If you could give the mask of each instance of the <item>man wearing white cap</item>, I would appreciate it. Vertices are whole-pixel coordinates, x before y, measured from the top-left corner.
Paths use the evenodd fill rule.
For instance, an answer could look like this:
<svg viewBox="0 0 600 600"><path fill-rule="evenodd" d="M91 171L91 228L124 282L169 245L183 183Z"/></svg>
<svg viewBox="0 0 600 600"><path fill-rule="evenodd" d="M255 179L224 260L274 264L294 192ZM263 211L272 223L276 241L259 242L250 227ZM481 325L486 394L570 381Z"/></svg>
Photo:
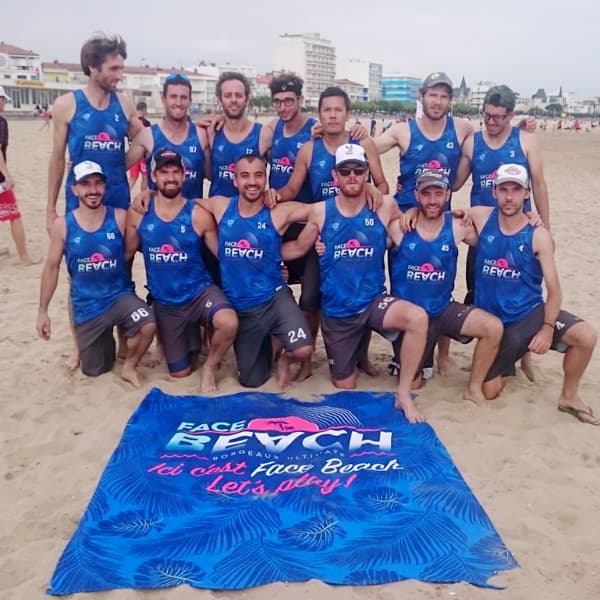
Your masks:
<svg viewBox="0 0 600 600"><path fill-rule="evenodd" d="M499 351L483 386L484 395L489 399L495 398L502 390L505 376L515 375L515 362L528 351L543 355L550 349L565 353L563 386L558 402L558 409L571 415L585 423L599 425L600 421L580 398L578 391L580 380L591 357L596 341L596 333L587 322L561 309L562 294L553 254L553 241L547 228L531 226L523 208L525 201L529 194L529 177L525 167L518 164L503 164L497 169L493 192L498 207L479 206L471 208L470 213L479 234L475 275L475 305L501 318L505 329ZM543 297L542 282L546 285L547 297Z"/></svg>
<svg viewBox="0 0 600 600"><path fill-rule="evenodd" d="M340 191L333 199L311 205L310 220L313 236L304 235L285 249L285 254L293 244L300 256L313 243L319 231L326 250L320 258L320 288L322 299L322 317L321 326L333 382L336 387L347 389L356 388L357 368L371 331L375 330L393 341L401 330L405 333L400 352L403 368L400 374L396 396L396 407L403 410L410 423L423 422L424 418L411 397L411 385L423 354L427 328L427 314L423 309L411 303L388 295L385 288L385 272L384 261L390 222L400 214L392 196L384 196L382 206L375 212L368 208L366 193L366 185L369 175L369 168L365 151L360 145L348 143L337 148L332 176L338 183Z"/></svg>
<svg viewBox="0 0 600 600"><path fill-rule="evenodd" d="M80 203L77 208L54 221L50 231L50 243L47 260L42 274L37 329L38 335L43 339L50 339L51 323L48 313L49 305L58 283L58 276L63 255L71 278L70 297L75 334L83 373L90 376L97 376L112 369L115 359L115 342L113 336L113 327L120 326L127 341L127 351L120 377L138 388L142 383L136 367L152 341L155 331L154 317L150 308L133 293L133 287L125 257L125 228L126 212L121 209L105 206L103 200L106 187L106 177L101 166L93 161L83 161L73 166L74 181L71 190Z"/></svg>
<svg viewBox="0 0 600 600"><path fill-rule="evenodd" d="M21 265L31 265L32 262L27 251L25 233L17 203L13 190L14 182L8 170L6 159L8 143L8 125L6 119L0 115L0 222L8 221L10 223L11 235L14 241L20 261ZM11 102L10 98L7 94L2 86L0 86L0 114L4 111L6 101ZM0 255L4 255L8 254L8 249L0 249Z"/></svg>

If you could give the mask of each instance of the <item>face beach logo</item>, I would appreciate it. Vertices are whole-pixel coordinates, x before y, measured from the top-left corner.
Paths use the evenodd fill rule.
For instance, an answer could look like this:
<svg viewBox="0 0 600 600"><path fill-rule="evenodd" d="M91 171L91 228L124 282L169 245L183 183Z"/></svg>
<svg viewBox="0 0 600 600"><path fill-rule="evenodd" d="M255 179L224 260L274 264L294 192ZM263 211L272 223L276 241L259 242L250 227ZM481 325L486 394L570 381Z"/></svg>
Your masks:
<svg viewBox="0 0 600 600"><path fill-rule="evenodd" d="M229 181L233 181L235 168L235 163L231 163L227 165L219 165L219 178L224 179Z"/></svg>
<svg viewBox="0 0 600 600"><path fill-rule="evenodd" d="M225 241L225 257L237 259L262 260L265 251L257 247L253 247L249 240L243 238L237 241Z"/></svg>
<svg viewBox="0 0 600 600"><path fill-rule="evenodd" d="M347 242L334 245L334 259L368 259L374 257L374 249L372 246L362 245L360 241L355 238L351 238Z"/></svg>
<svg viewBox="0 0 600 600"><path fill-rule="evenodd" d="M291 175L293 171L293 165L291 161L287 156L284 156L280 158L273 158L270 165L271 173L279 173L287 175Z"/></svg>
<svg viewBox="0 0 600 600"><path fill-rule="evenodd" d="M518 280L521 276L521 272L511 266L506 258L499 258L497 259L485 259L482 268L482 275L490 278L514 280Z"/></svg>
<svg viewBox="0 0 600 600"><path fill-rule="evenodd" d="M188 261L188 254L176 248L173 245L165 243L158 246L150 247L148 253L150 262L155 263L169 264L176 263L184 263Z"/></svg>
<svg viewBox="0 0 600 600"><path fill-rule="evenodd" d="M410 281L425 282L437 282L444 281L446 277L445 271L436 269L432 263L424 263L421 265L408 265L406 275L406 279Z"/></svg>
<svg viewBox="0 0 600 600"><path fill-rule="evenodd" d="M113 138L109 132L105 131L98 132L100 133L87 135L85 137L83 148L84 150L101 151L107 151L111 152L118 151L122 151L123 147L123 141L116 138Z"/></svg>
<svg viewBox="0 0 600 600"><path fill-rule="evenodd" d="M118 259L111 259L107 258L100 252L96 252L87 257L79 258L77 261L77 272L92 272L113 270L117 268Z"/></svg>

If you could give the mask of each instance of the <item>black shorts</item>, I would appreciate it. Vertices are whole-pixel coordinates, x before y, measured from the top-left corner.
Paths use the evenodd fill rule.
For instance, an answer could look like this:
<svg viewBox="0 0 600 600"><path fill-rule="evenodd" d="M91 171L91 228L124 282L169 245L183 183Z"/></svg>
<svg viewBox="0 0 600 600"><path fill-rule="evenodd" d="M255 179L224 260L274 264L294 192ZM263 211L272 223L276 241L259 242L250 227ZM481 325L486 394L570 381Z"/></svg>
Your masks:
<svg viewBox="0 0 600 600"><path fill-rule="evenodd" d="M322 316L321 321L322 334L328 359L331 376L335 380L342 380L352 375L365 351L370 331L376 331L391 341L397 339L399 331L386 331L383 327L383 321L387 311L398 299L386 294L381 294L361 313L345 318L339 318Z"/></svg>
<svg viewBox="0 0 600 600"><path fill-rule="evenodd" d="M285 350L290 353L301 347L313 344L312 336L305 316L296 303L290 289L286 286L277 291L271 300L252 309L238 311L239 327L234 346L238 368L240 384L246 387L258 387L270 378L273 360L271 336L280 340Z"/></svg>
<svg viewBox="0 0 600 600"><path fill-rule="evenodd" d="M433 366L433 363L427 365L427 359L433 356L433 351L440 336L444 336L449 337L464 344L471 342L473 338L461 335L460 332L468 315L475 307L472 305L468 305L452 301L446 308L438 318L429 320L426 343L421 368ZM397 341L393 343L394 351L394 358L398 366L400 366L399 353L403 336L402 331Z"/></svg>
<svg viewBox="0 0 600 600"><path fill-rule="evenodd" d="M320 290L320 275L319 258L313 246L305 256L299 258L291 261L283 261L287 268L289 276L288 281L289 285L301 283L301 294L299 300L300 308L305 311L315 311L319 310L321 301ZM306 225L305 223L292 223L285 232L282 239L282 243L290 241L296 240Z"/></svg>
<svg viewBox="0 0 600 600"><path fill-rule="evenodd" d="M123 331L126 338L133 337L147 323L154 323L155 319L153 311L143 300L132 294L123 295L103 313L94 318L79 325L75 324L75 331L79 352L82 372L86 375L97 376L112 369L116 356L113 328L118 325Z"/></svg>
<svg viewBox="0 0 600 600"><path fill-rule="evenodd" d="M155 301L154 305L159 334L168 368L170 373L176 373L187 369L191 364L191 353L198 350L197 345L192 346L192 340L199 339L192 335L192 329L199 333L200 325L212 325L214 316L220 309L234 309L221 290L216 285L212 284L205 288L194 298L186 304L174 307L162 305Z"/></svg>
<svg viewBox="0 0 600 600"><path fill-rule="evenodd" d="M516 374L515 364L523 355L527 353L529 344L533 338L543 326L545 308L543 303L521 320L505 327L498 353L486 377L486 382L499 376L512 376ZM563 335L573 325L584 320L572 314L561 310L555 323L551 349L563 353L568 349L568 345L562 342Z"/></svg>

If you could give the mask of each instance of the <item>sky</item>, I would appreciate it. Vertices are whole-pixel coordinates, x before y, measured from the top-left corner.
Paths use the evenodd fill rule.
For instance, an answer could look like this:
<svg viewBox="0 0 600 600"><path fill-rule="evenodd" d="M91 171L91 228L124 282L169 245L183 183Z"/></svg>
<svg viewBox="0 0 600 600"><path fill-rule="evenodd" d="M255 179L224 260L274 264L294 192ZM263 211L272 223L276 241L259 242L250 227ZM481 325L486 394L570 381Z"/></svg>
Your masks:
<svg viewBox="0 0 600 600"><path fill-rule="evenodd" d="M445 71L458 87L463 74L469 86L481 81L507 84L524 97L543 87L548 95L560 88L581 97L600 96L600 71L596 63L600 54L600 4L593 0L579 0L574 6L578 11L569 12L561 2L560 9L550 10L551 3L510 0L491 2L468 0L425 0L409 3L398 0L263 0L187 1L171 2L152 0L137 2L98 0L97 4L58 0L47 2L12 2L2 9L0 21L0 41L38 52L44 61L78 62L80 46L96 31L121 34L128 44L127 64L168 67L191 66L202 61L256 66L259 74L273 69L274 52L278 36L285 33L317 32L334 44L338 60L357 58L383 63L383 75L398 73L421 78L433 71Z"/></svg>

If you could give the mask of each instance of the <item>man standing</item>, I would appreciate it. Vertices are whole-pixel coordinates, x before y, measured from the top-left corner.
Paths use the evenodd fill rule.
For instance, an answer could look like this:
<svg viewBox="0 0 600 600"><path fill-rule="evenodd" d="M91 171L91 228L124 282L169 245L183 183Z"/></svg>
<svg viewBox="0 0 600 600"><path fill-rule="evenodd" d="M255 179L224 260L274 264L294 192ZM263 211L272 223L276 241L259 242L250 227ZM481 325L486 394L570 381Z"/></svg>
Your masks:
<svg viewBox="0 0 600 600"><path fill-rule="evenodd" d="M218 196L233 197L237 192L233 182L235 164L242 155L259 155L264 156L270 147L272 131L263 131L260 123L253 122L248 118L246 113L250 97L250 83L243 74L235 72L224 72L219 77L216 87L216 95L224 114L223 126L216 132L212 129L210 144L211 148L211 184L208 196ZM215 121L216 127L219 122Z"/></svg>
<svg viewBox="0 0 600 600"><path fill-rule="evenodd" d="M161 122L153 125L148 129L144 129L137 135L127 153L127 163L146 157L146 170L150 168L153 152L163 148L170 148L182 156L185 172L182 193L184 198L192 199L203 196L204 176L210 176L210 154L207 132L190 121L188 114L192 99L192 89L190 80L185 74L174 73L165 78L161 97L165 113ZM151 179L148 183L149 188L155 190L156 186Z"/></svg>
<svg viewBox="0 0 600 600"><path fill-rule="evenodd" d="M107 179L105 202L107 206L113 206L128 209L130 196L125 167L125 135L132 140L142 127L130 98L115 91L122 78L126 54L126 44L119 36L109 37L97 35L86 41L81 50L81 64L83 72L89 77L86 87L60 96L54 104L53 117L54 122L53 141L48 172L47 226L49 230L57 215L56 204L65 169L65 151L68 147L70 163L74 165L84 160L91 160L101 165ZM77 199L71 190L75 178L71 169L67 176L66 193L66 213L77 207Z"/></svg>
<svg viewBox="0 0 600 600"><path fill-rule="evenodd" d="M142 192L148 188L146 163L143 157L142 157L129 168L129 186L132 191L137 181L137 179L141 177L140 187ZM145 101L141 101L136 104L136 111L138 118L143 126L147 128L152 126L151 122L146 118L147 110L147 105Z"/></svg>
<svg viewBox="0 0 600 600"><path fill-rule="evenodd" d="M483 111L484 128L466 138L463 146L454 187L455 191L461 188L468 177L470 171L472 175L471 206L497 206L493 194L494 181L497 169L503 164L513 163L523 166L529 174L535 205L545 227L550 231L550 217L548 191L544 176L541 151L534 135L511 125L511 120L514 116L515 94L505 85L491 87L484 98ZM473 295L475 256L475 249L470 249L467 260L467 285L468 291L465 302L472 303ZM525 211L531 211L531 205L528 200L525 204Z"/></svg>
<svg viewBox="0 0 600 600"><path fill-rule="evenodd" d="M392 295L420 306L427 312L429 319L428 333L424 359L432 352L439 336L446 336L464 343L470 342L475 336L478 340L473 355L469 383L464 395L465 399L481 404L485 400L482 390L483 383L498 349L503 330L502 323L498 318L471 305L465 305L453 300L452 295L457 269L458 245L461 241L474 246L477 242L477 235L472 226L466 226L445 209L450 195L450 184L444 170L424 169L416 180L415 194L419 207L414 229L403 234L397 219L390 225L390 234L395 246L390 252L390 278ZM394 343L395 359L399 357L399 339Z"/></svg>
<svg viewBox="0 0 600 600"><path fill-rule="evenodd" d="M6 162L9 137L8 126L6 119L0 114L0 222L8 221L10 224L11 235L15 244L19 258L21 264L26 266L33 264L27 250L25 234L20 212L19 212L15 195L13 191L14 183L7 166ZM4 111L6 101L11 101L1 85L0 86L0 113ZM0 255L4 254L8 254L8 249L0 250Z"/></svg>
<svg viewBox="0 0 600 600"><path fill-rule="evenodd" d="M100 165L91 161L84 161L73 166L74 183L71 191L79 202L79 206L53 222L50 232L50 243L47 260L42 274L37 331L41 338L48 340L51 334L51 324L47 309L56 289L61 261L64 254L71 279L70 300L82 371L85 375L96 376L111 370L115 360L114 326L121 327L127 340L127 353L120 376L137 388L142 384L136 367L152 341L155 331L154 317L148 306L133 293L133 288L125 258L125 211L104 205L103 198L106 187L106 177Z"/></svg>
<svg viewBox="0 0 600 600"><path fill-rule="evenodd" d="M498 207L476 206L470 212L479 234L475 280L475 301L477 306L499 317L504 325L504 333L498 354L486 378L483 389L486 398L493 399L502 391L505 376L515 375L515 362L528 351L544 355L550 348L566 354L563 363L564 376L562 390L558 400L558 409L571 415L585 423L600 425L591 408L582 401L578 392L580 381L592 355L596 340L596 333L587 322L561 309L561 290L553 254L553 241L547 229L530 225L523 206L529 194L529 178L526 168L519 164L504 164L497 169L492 192ZM544 301L541 282L545 284L547 296Z"/></svg>
<svg viewBox="0 0 600 600"><path fill-rule="evenodd" d="M369 172L366 152L360 145L347 143L336 149L335 166L331 176L337 181L341 192L332 199L311 205L310 223L314 224L313 237L303 236L304 246L295 241L299 255L315 241L318 231L326 248L320 259L320 288L322 299L322 332L329 361L332 380L336 388L351 389L356 387L357 368L372 329L394 341L400 331L405 332L400 351L400 357L403 367L400 373L396 397L396 406L403 410L410 423L425 421L411 397L411 385L425 349L427 316L423 309L407 301L386 294L384 258L387 244L387 234L391 221L398 216L398 210L392 196L383 196L383 205L374 213L367 206L366 188Z"/></svg>
<svg viewBox="0 0 600 600"><path fill-rule="evenodd" d="M219 257L223 290L237 311L239 320L239 330L234 344L241 386L258 387L270 378L273 361L272 336L280 341L284 350L277 363L277 377L280 387L286 387L291 383L290 364L291 359L303 361L309 360L313 350L313 339L305 317L283 279L281 271L281 244L283 235L290 224L307 219L310 210L307 204L291 202L270 209L265 206L266 162L261 156L244 155L236 161L234 172L234 183L239 193L232 197L219 196L199 200L200 204L213 214L218 224Z"/></svg>
<svg viewBox="0 0 600 600"><path fill-rule="evenodd" d="M202 259L202 248L206 244L213 252L217 252L216 230L213 218L207 211L182 195L184 180L184 164L182 156L170 148L162 148L153 155L150 172L158 192L150 201L148 212L143 216L131 208L127 220L127 257L130 261L139 247L143 251L149 290L152 296L158 325L159 336L170 374L174 377L185 377L191 373L191 356L193 349L188 344L188 329L193 328L192 335L198 338L201 325L213 330L209 352L203 367L201 385L203 393L211 393L217 390L216 373L220 362L232 343L236 333L238 324L235 312L219 288L214 285Z"/></svg>

